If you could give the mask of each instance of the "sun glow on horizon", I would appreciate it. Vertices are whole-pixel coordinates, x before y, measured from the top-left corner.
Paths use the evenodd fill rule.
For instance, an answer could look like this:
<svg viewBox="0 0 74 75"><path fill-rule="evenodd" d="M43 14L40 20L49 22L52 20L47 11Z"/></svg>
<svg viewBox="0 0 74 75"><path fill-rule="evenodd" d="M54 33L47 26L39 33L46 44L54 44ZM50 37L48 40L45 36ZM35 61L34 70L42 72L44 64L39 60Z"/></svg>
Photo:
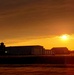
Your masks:
<svg viewBox="0 0 74 75"><path fill-rule="evenodd" d="M61 40L65 41L70 39L70 38L68 34L64 34L60 36Z"/></svg>
<svg viewBox="0 0 74 75"><path fill-rule="evenodd" d="M50 49L54 47L67 47L69 50L74 50L74 35L70 35L70 34L63 34L63 35L52 35L52 36L43 37L44 38L26 39L26 40L23 38L23 40L19 38L19 39L13 39L13 41L12 40L9 40L5 42L6 46L26 46L26 45L40 45L43 46L45 49ZM20 40L19 40L20 39Z"/></svg>

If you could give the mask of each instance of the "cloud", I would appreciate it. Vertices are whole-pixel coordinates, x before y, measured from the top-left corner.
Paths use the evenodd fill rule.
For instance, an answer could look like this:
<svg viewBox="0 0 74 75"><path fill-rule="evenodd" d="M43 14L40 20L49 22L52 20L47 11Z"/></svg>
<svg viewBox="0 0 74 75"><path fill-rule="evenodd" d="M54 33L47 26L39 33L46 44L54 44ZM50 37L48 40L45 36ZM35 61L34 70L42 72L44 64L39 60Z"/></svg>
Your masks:
<svg viewBox="0 0 74 75"><path fill-rule="evenodd" d="M30 37L45 36L57 34L68 33L74 33L74 28L73 24L74 18L73 19L74 15L74 1L72 0L1 0L0 3L0 32L1 30L0 35L1 36L0 39L5 38L15 38L22 37L26 38ZM67 22L69 23L66 23Z"/></svg>

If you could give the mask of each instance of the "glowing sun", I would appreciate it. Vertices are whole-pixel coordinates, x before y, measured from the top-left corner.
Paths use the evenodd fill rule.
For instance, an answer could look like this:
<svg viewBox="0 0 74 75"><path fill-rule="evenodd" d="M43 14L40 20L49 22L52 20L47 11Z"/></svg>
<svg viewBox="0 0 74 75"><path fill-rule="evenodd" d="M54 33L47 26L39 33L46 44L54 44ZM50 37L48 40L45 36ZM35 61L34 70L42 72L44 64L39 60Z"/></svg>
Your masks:
<svg viewBox="0 0 74 75"><path fill-rule="evenodd" d="M65 34L59 37L63 40L68 40L69 39L69 35Z"/></svg>

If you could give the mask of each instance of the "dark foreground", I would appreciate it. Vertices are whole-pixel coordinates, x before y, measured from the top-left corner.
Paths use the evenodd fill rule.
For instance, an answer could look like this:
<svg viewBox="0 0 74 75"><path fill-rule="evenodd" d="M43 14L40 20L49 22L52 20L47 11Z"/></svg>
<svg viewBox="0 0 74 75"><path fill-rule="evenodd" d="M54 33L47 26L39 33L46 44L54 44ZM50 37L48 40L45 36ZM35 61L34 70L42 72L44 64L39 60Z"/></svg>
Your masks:
<svg viewBox="0 0 74 75"><path fill-rule="evenodd" d="M74 73L74 56L0 56L0 75L73 75Z"/></svg>
<svg viewBox="0 0 74 75"><path fill-rule="evenodd" d="M74 64L74 56L56 56L52 55L54 56L0 56L0 64Z"/></svg>
<svg viewBox="0 0 74 75"><path fill-rule="evenodd" d="M55 67L38 67L40 66L36 67L38 66L34 67L28 67L30 66L26 67L0 67L0 75L73 75L74 73L74 68L63 68L57 67L59 68Z"/></svg>

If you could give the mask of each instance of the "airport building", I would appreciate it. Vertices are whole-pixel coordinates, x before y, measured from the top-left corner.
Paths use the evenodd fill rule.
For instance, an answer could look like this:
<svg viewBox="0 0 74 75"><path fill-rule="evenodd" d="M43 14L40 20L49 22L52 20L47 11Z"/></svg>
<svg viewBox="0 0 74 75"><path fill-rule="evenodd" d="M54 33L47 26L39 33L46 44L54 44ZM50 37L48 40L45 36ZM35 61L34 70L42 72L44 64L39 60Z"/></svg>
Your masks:
<svg viewBox="0 0 74 75"><path fill-rule="evenodd" d="M63 47L55 47L50 50L45 50L45 55L56 55L65 54L69 54L71 52L67 49L69 48Z"/></svg>
<svg viewBox="0 0 74 75"><path fill-rule="evenodd" d="M55 47L50 50L45 49L44 47L39 45L27 46L15 46L5 47L4 43L1 43L0 46L0 55L55 55L60 54L58 55L63 54L61 55L65 54L69 54L71 52L67 49L69 48L63 47Z"/></svg>
<svg viewBox="0 0 74 75"><path fill-rule="evenodd" d="M11 55L43 55L45 50L43 47L44 46L40 46L36 45L38 46L18 46L6 47L5 52L6 54Z"/></svg>
<svg viewBox="0 0 74 75"><path fill-rule="evenodd" d="M46 49L45 51L45 55L52 55L52 50L50 50Z"/></svg>
<svg viewBox="0 0 74 75"><path fill-rule="evenodd" d="M55 47L51 49L53 55L54 54L69 54L70 51L69 51L67 47Z"/></svg>

